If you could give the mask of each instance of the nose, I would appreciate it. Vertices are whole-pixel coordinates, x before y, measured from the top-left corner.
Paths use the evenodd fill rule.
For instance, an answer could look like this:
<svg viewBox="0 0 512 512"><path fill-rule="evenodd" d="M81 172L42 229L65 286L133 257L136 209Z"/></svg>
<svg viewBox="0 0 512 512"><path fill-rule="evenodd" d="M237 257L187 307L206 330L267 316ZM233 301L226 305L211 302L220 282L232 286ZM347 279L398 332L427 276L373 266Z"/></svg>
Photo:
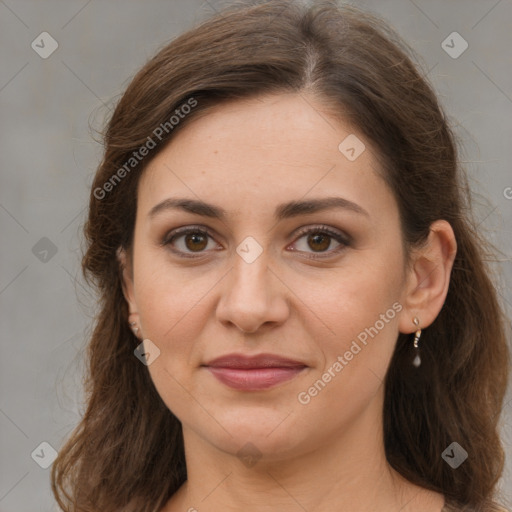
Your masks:
<svg viewBox="0 0 512 512"><path fill-rule="evenodd" d="M289 307L286 287L275 270L271 269L268 264L265 250L256 260L249 263L236 254L234 258L234 266L223 281L222 295L217 306L216 314L219 321L227 326L234 325L246 333L255 333L264 326L270 327L282 324L289 317Z"/></svg>

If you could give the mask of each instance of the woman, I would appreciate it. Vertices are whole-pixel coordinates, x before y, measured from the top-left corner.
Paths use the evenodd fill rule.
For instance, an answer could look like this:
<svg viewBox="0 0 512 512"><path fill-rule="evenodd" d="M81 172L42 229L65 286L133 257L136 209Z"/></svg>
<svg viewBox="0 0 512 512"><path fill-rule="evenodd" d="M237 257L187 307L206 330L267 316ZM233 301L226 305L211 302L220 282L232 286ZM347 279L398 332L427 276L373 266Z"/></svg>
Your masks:
<svg viewBox="0 0 512 512"><path fill-rule="evenodd" d="M224 10L163 48L134 78L118 104L105 133L105 154L92 185L83 269L100 290L101 307L89 347L88 404L85 416L54 462L51 487L64 511L361 511L443 512L459 510L500 511L494 491L504 463L497 427L509 370L503 314L484 262L484 244L467 213L468 190L457 158L454 137L432 90L413 65L406 45L381 21L354 8L330 2L300 3L277 0Z"/></svg>

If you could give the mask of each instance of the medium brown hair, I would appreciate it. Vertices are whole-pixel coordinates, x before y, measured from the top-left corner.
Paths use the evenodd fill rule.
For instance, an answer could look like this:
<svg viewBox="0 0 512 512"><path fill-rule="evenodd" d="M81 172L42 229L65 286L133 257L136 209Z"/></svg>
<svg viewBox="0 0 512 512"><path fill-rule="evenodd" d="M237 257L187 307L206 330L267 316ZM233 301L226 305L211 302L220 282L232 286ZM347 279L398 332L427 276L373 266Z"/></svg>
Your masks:
<svg viewBox="0 0 512 512"><path fill-rule="evenodd" d="M386 378L383 416L386 457L391 466L409 481L445 495L447 503L494 511L495 487L503 469L504 455L498 432L498 422L507 385L509 362L504 316L485 261L492 254L471 216L469 187L459 163L455 137L430 85L414 63L414 53L383 20L353 7L320 0L311 6L295 1L273 0L233 5L181 35L162 49L136 74L115 108L104 134L105 154L93 180L85 232L87 247L82 263L84 276L99 292L100 308L87 351L86 410L79 424L61 449L52 469L52 489L62 510L80 512L158 512L187 478L181 424L158 395L146 367L133 355L137 340L130 330L116 250L131 248L137 201L137 184L145 167L181 128L223 102L273 93L307 93L334 116L351 122L376 150L385 176L399 207L404 244L408 250L424 242L435 219L446 219L454 230L458 248L447 297L439 316L422 334L422 365L412 373L410 337L400 333ZM440 455L454 441L469 453L467 460L454 471ZM173 114L193 98L197 105L172 128L168 123ZM155 146L139 161L129 160L151 139ZM162 138L154 130L167 125Z"/></svg>

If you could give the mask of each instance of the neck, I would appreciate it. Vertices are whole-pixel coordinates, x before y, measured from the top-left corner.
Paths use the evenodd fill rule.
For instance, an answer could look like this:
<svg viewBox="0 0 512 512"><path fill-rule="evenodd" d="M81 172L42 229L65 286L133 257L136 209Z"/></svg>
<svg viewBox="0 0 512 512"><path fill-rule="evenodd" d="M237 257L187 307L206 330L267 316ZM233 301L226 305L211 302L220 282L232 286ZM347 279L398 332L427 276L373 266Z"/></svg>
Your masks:
<svg viewBox="0 0 512 512"><path fill-rule="evenodd" d="M385 456L382 429L381 415L378 407L369 407L341 434L334 435L324 442L320 441L308 448L302 447L292 454L275 454L271 456L262 456L256 463L244 462L236 455L236 450L230 453L218 449L184 426L184 434L188 479L168 503L164 512L204 510L215 512L275 512L296 512L300 510L335 510L341 512L367 511L440 512L444 502L442 495L428 491L407 481L388 464Z"/></svg>

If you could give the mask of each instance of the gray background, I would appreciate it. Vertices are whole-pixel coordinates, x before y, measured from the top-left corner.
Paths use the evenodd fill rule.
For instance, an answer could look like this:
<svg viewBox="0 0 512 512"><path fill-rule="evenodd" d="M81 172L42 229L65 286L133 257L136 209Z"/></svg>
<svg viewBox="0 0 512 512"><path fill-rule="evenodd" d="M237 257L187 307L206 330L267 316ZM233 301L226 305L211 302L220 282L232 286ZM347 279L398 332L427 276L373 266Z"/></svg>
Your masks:
<svg viewBox="0 0 512 512"><path fill-rule="evenodd" d="M158 48L220 7L219 2L194 0L108 1L93 0L51 1L0 0L0 86L1 138L0 227L2 235L0 253L0 299L2 355L0 362L0 512L31 512L56 510L49 486L49 469L42 469L30 456L42 441L57 448L77 422L84 407L81 388L82 356L94 307L94 298L80 280L80 234L92 176L102 154L90 125L99 130L110 108L135 72ZM510 225L512 218L512 128L512 70L510 52L512 45L512 2L508 0L433 0L352 1L384 16L418 53L464 146L463 156L475 193L477 218L490 239L505 253L495 268L500 274L500 293L510 316L512 299L509 288L512 278ZM510 507L512 500L512 396L509 392L503 418L503 437L508 454L506 471L500 485ZM467 50L456 59L447 54L440 44L455 30L470 44ZM30 45L45 30L58 42L58 49L45 60ZM36 451L44 461L49 450Z"/></svg>

